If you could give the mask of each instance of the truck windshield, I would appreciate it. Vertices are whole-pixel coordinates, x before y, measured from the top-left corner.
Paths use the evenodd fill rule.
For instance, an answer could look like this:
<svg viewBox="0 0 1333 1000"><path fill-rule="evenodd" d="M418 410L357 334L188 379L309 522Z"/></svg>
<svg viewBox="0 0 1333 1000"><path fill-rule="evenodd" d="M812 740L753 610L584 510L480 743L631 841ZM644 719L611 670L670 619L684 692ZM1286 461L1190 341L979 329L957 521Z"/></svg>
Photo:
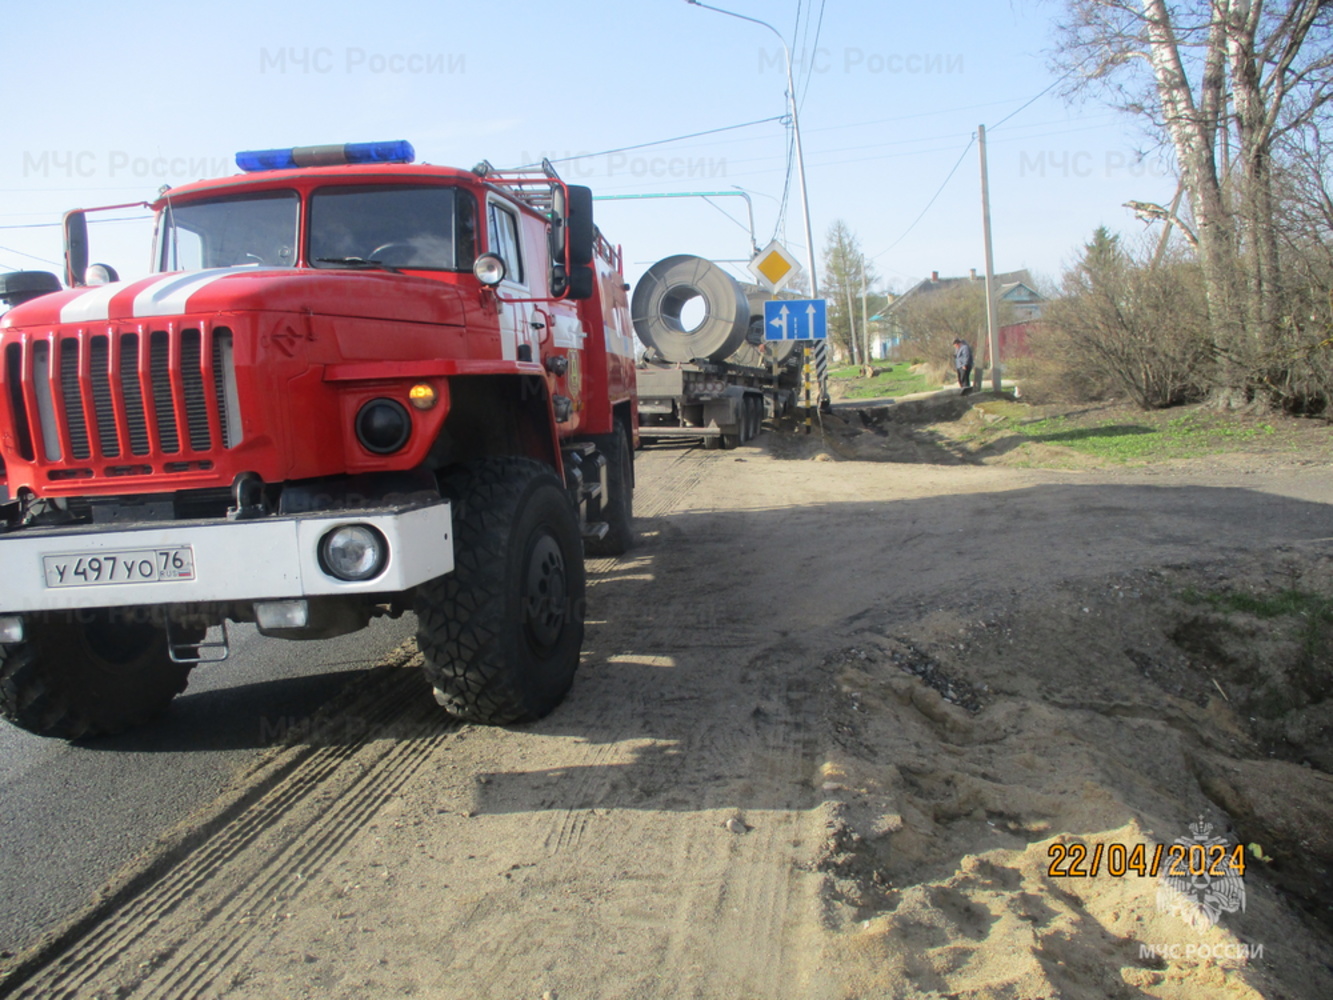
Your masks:
<svg viewBox="0 0 1333 1000"><path fill-rule="evenodd" d="M311 196L310 207L308 261L315 267L341 267L374 264L395 268L434 270L470 270L475 254L475 206L471 195L445 186L364 185L322 188Z"/></svg>
<svg viewBox="0 0 1333 1000"><path fill-rule="evenodd" d="M240 194L167 205L162 218L157 268L160 272L246 265L292 267L296 262L299 197L296 191L278 190Z"/></svg>

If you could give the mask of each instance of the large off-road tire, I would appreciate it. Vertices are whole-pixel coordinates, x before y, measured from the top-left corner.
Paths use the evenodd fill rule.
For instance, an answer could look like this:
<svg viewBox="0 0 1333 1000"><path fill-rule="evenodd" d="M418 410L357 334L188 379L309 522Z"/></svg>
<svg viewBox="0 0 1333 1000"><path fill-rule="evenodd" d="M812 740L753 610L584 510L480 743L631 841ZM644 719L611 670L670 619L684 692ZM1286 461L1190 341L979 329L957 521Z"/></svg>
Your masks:
<svg viewBox="0 0 1333 1000"><path fill-rule="evenodd" d="M623 424L617 422L613 433L599 440L599 446L607 460L607 478L609 495L602 509L602 516L610 528L602 539L590 539L584 544L588 554L601 557L623 555L633 546L633 503L634 473L629 434Z"/></svg>
<svg viewBox="0 0 1333 1000"><path fill-rule="evenodd" d="M535 720L549 713L568 692L578 663L584 630L585 581L582 542L576 513L561 483L548 467L529 459L499 458L470 463L440 483L453 504L455 571L421 585L417 590L418 644L425 661L424 670L441 706L465 721L501 725Z"/></svg>
<svg viewBox="0 0 1333 1000"><path fill-rule="evenodd" d="M69 739L115 734L144 723L163 711L175 695L185 689L192 664L173 663L168 654L165 631L153 624L119 619L113 612L99 611L71 612L71 621L30 623L28 639L20 643L0 645L0 715L12 723L38 735Z"/></svg>

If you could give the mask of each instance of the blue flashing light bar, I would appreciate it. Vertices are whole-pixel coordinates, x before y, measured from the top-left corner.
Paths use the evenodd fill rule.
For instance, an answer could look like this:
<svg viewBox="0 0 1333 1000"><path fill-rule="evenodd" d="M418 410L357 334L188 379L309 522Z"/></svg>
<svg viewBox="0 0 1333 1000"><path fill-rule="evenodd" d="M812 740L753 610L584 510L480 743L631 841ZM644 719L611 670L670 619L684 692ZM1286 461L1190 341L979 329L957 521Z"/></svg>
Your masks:
<svg viewBox="0 0 1333 1000"><path fill-rule="evenodd" d="M303 167L354 164L411 163L416 157L411 143L405 140L391 141L338 144L266 150L243 151L236 154L236 164L244 172L255 172Z"/></svg>

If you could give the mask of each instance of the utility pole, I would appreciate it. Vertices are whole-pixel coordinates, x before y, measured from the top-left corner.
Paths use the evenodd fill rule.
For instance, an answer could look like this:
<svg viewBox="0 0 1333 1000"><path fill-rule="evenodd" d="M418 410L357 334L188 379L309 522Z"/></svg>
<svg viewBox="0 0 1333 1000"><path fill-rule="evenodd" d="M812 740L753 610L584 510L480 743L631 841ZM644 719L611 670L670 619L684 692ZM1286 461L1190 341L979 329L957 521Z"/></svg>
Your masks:
<svg viewBox="0 0 1333 1000"><path fill-rule="evenodd" d="M851 286L851 275L847 275L847 284L845 290L848 322L849 326L849 346L851 353L850 362L855 365L861 352L860 344L855 323L854 304L854 292Z"/></svg>
<svg viewBox="0 0 1333 1000"><path fill-rule="evenodd" d="M867 315L867 295L866 264L865 255L861 255L861 284L862 324L863 344L862 357L864 369L863 375L870 377L873 371L870 347L870 334Z"/></svg>
<svg viewBox="0 0 1333 1000"><path fill-rule="evenodd" d="M998 327L997 310L994 292L994 275L985 130L984 124L978 127L985 266L985 290L987 305L988 346L991 365L991 386L993 391L1000 392L1001 381L998 345Z"/></svg>
<svg viewBox="0 0 1333 1000"><path fill-rule="evenodd" d="M773 25L759 19L702 3L698 0L685 0L689 4L762 26L776 36L782 46L785 59L788 103L792 126L794 149L807 249L807 263L811 288L810 295L812 299L819 297L815 260L816 256L808 200L802 142L793 77L791 52L784 37ZM823 340L814 342L813 350L819 382L820 408L827 408L829 401L827 375L827 345Z"/></svg>

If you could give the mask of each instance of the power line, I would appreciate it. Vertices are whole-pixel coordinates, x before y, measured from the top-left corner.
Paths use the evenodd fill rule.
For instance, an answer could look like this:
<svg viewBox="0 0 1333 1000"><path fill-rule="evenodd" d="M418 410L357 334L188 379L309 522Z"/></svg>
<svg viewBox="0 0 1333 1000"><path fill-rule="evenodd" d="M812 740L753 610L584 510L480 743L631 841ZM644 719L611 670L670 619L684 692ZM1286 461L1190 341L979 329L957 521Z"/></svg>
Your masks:
<svg viewBox="0 0 1333 1000"><path fill-rule="evenodd" d="M917 217L891 245L868 259L873 260L897 246L912 230L921 220L933 205L963 161L964 158L975 140L975 136L969 138L968 143L938 189Z"/></svg>
<svg viewBox="0 0 1333 1000"><path fill-rule="evenodd" d="M801 31L802 0L797 0L795 18L791 35L791 47L794 48L797 44ZM806 22L806 32L808 36L808 29L809 19L807 15Z"/></svg>
<svg viewBox="0 0 1333 1000"><path fill-rule="evenodd" d="M63 266L60 263L12 248L0 246L0 251L14 254L42 262L57 267Z"/></svg>
<svg viewBox="0 0 1333 1000"><path fill-rule="evenodd" d="M0 230L10 230L52 228L60 228L64 224L60 222L52 222L50 223L18 224L0 225ZM144 221L152 218L151 214L128 217L120 217L105 219L88 219L90 225L96 224L100 225L112 223Z"/></svg>
<svg viewBox="0 0 1333 1000"><path fill-rule="evenodd" d="M794 167L794 142L792 136L789 131L786 136L786 160L782 195L780 201L772 240L778 239L778 234L784 227L789 198Z"/></svg>
<svg viewBox="0 0 1333 1000"><path fill-rule="evenodd" d="M822 29L822 23L825 7L825 0L821 0L820 10L816 27L814 43L810 50L811 55L808 69L802 90L799 106L803 109L805 97L808 92L810 81L814 71L814 64L817 57L819 40ZM808 27L808 16L807 18L807 29Z"/></svg>
<svg viewBox="0 0 1333 1000"><path fill-rule="evenodd" d="M1105 126L1101 125L1091 125L1027 134L1015 134L1006 138L990 140L988 127L988 141L993 145L1012 143L1025 143L1035 139L1057 136L1064 136L1089 131L1102 131ZM1034 126L1020 126L1023 128L1038 127Z"/></svg>
<svg viewBox="0 0 1333 1000"><path fill-rule="evenodd" d="M551 159L553 163L567 162L589 157L600 156L686 140L740 129L776 121L785 122L789 115L783 114L725 127L593 153L586 153ZM823 132L885 124L925 117L938 117L942 114L1010 104L1014 98L1000 101L994 101L887 118L836 125L811 128L806 132ZM988 126L988 131L992 131L999 125L1013 117L1047 93L1061 81L1057 80L993 126ZM933 136L924 138L891 141L881 145L897 145L947 138L947 136ZM1041 122L1022 126L1026 128L1036 127L1047 123ZM876 143L868 146L851 148L875 148ZM1112 113L1095 117L1115 117ZM788 144L790 148L790 129L788 129ZM1069 131L1081 131L1089 129L1081 128ZM537 166L540 164L529 164L525 166ZM789 150L786 158L792 156ZM0 228L18 228L1 226Z"/></svg>
<svg viewBox="0 0 1333 1000"><path fill-rule="evenodd" d="M800 52L811 56L805 63L803 83L798 85L793 79L790 100L793 108L802 109L814 71L815 57L811 53L816 52L821 31L825 0L821 0L821 4L815 32L813 49L802 40ZM794 150L794 131L789 128L787 136L783 190L775 223L772 239L776 241L785 228L786 213L789 205L793 172L795 167ZM795 23L792 34L792 47L796 45L801 33L801 13L802 1L798 0ZM807 8L804 30L804 39L809 40L809 8ZM798 88L801 92L799 100L795 92Z"/></svg>
<svg viewBox="0 0 1333 1000"><path fill-rule="evenodd" d="M1084 62L1068 70L1040 92L994 125L988 127L988 131L993 131L1005 122L1017 115L1068 78L1081 71L1088 61Z"/></svg>
<svg viewBox="0 0 1333 1000"><path fill-rule="evenodd" d="M736 218L708 197L703 197L702 200L707 204L714 208L744 231L750 232L749 226Z"/></svg>
<svg viewBox="0 0 1333 1000"><path fill-rule="evenodd" d="M938 118L942 115L1010 104L1019 98L1009 98L1001 100L991 101L947 108L933 108L929 111L872 120L811 128L806 132L819 132L851 128L860 128L871 125L888 124L920 118Z"/></svg>
<svg viewBox="0 0 1333 1000"><path fill-rule="evenodd" d="M873 260L897 246L915 227L931 208L951 179L976 140L974 133L944 180L921 212L906 229L891 245L868 259ZM1017 115L1053 89L1076 70L1070 70L1002 119L989 129L993 130Z"/></svg>
<svg viewBox="0 0 1333 1000"><path fill-rule="evenodd" d="M548 162L557 163L603 156L677 142L708 135L750 127L775 121L782 121L787 115L778 115L739 124L711 129L680 136L595 152L581 154L558 158L550 158ZM524 164L516 169L540 166L540 163Z"/></svg>
<svg viewBox="0 0 1333 1000"><path fill-rule="evenodd" d="M1071 73L1066 73L1014 111L1007 115L998 122L993 125L988 127L988 131L993 131L1024 110L1062 82Z"/></svg>

